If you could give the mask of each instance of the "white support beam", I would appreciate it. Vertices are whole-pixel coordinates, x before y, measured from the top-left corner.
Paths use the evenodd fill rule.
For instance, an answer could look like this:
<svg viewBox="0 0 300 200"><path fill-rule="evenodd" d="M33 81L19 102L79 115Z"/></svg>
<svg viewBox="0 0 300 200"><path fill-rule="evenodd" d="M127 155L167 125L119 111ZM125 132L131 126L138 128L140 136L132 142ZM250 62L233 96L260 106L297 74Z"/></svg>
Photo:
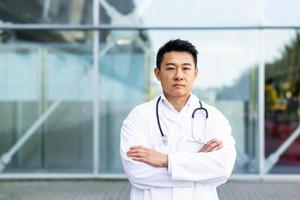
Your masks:
<svg viewBox="0 0 300 200"><path fill-rule="evenodd" d="M99 171L99 149L100 151L99 144L100 143L99 136L99 111L100 113L99 106L99 63L100 63L99 59L100 55L99 56L100 48L100 33L98 30L94 30L93 33L93 175L97 175ZM100 21L100 0L93 0L93 25L95 26L99 25Z"/></svg>
<svg viewBox="0 0 300 200"><path fill-rule="evenodd" d="M276 151L269 155L269 157L265 160L264 171L266 173L268 173L278 161L280 157L293 142L299 137L300 133L300 126L298 126L296 130L280 145Z"/></svg>

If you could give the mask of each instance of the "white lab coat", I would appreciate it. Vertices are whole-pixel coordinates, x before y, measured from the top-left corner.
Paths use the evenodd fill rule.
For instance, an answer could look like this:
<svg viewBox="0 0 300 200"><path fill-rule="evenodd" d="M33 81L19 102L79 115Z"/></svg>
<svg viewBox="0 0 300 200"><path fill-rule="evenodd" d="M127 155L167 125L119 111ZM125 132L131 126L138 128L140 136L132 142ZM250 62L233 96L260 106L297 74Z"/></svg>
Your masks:
<svg viewBox="0 0 300 200"><path fill-rule="evenodd" d="M191 141L192 137L191 130L191 116L194 109L199 107L199 99L192 94L186 104L179 113L177 112L166 99L163 94L159 106L159 113L161 126L164 133L168 138L168 144L164 146L158 126L156 116L156 104L158 97L146 103L139 105L132 110L124 121L121 130L121 135L120 152L125 172L132 186L130 196L132 200L180 200L184 199L203 200L218 200L216 187L226 182L232 171L236 157L235 142L231 134L231 128L227 119L215 108L202 102L203 107L207 109L208 113L208 118L205 123L205 118L202 111L197 113L194 123L194 132L195 138L200 139L205 142L211 139L216 138L223 142L223 148L217 151L206 153L202 152L198 152L203 145ZM142 162L134 161L125 154L130 147L136 145L142 145L162 153L168 154L168 168L161 168L151 166Z"/></svg>

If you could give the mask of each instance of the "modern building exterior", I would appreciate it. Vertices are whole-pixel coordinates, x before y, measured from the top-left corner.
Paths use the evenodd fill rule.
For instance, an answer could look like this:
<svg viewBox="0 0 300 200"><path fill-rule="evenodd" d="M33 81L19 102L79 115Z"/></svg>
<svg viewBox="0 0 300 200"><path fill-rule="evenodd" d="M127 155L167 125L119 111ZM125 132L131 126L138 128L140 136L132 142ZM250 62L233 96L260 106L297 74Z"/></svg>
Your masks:
<svg viewBox="0 0 300 200"><path fill-rule="evenodd" d="M300 15L297 9L300 5L297 0L280 1L262 0L248 0L244 1L232 0L207 1L201 0L174 1L136 0L73 0L65 1L43 0L22 1L14 0L1 0L0 6L0 179L15 178L118 178L125 177L119 155L119 134L122 122L132 108L136 105L152 98L160 93L159 82L155 80L153 73L155 65L155 53L162 44L171 39L178 38L189 40L199 49L199 77L193 92L202 100L219 108L230 121L237 148L238 154L233 178L300 178L300 36L298 32L300 25Z"/></svg>

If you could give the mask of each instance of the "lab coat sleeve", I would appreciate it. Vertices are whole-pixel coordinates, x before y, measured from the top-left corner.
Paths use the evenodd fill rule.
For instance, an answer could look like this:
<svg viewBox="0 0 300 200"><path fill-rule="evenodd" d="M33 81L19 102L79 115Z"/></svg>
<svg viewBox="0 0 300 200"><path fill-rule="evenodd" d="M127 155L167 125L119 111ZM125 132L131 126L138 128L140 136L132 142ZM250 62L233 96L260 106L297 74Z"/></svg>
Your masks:
<svg viewBox="0 0 300 200"><path fill-rule="evenodd" d="M142 162L134 161L128 157L126 153L131 146L137 145L141 145L150 148L149 140L147 140L146 131L146 127L145 122L143 118L135 108L123 123L121 130L120 153L124 169L127 176L131 184L135 187L141 189L150 189L154 187L189 187L193 186L193 183L189 181L176 180L172 180L170 175L167 170L167 168L160 168L149 165Z"/></svg>
<svg viewBox="0 0 300 200"><path fill-rule="evenodd" d="M223 148L219 150L207 153L203 152L197 153L175 153L169 154L169 168L168 170L171 175L173 180L196 181L196 182L218 186L226 182L230 175L233 169L236 157L235 142L231 134L231 128L226 118L218 111L216 111L216 116L212 119L211 124L211 134L210 139L217 138L223 142Z"/></svg>

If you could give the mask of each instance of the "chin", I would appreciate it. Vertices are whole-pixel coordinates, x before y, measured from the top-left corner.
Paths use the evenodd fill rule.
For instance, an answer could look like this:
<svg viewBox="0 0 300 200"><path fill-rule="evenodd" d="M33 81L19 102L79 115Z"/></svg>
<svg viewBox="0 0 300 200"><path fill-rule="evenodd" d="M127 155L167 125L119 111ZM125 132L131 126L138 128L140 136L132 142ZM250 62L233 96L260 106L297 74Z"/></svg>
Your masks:
<svg viewBox="0 0 300 200"><path fill-rule="evenodd" d="M179 90L171 90L163 92L165 93L169 96L176 97L180 97L187 96L191 93L190 92Z"/></svg>
<svg viewBox="0 0 300 200"><path fill-rule="evenodd" d="M177 97L187 96L189 94L185 93L180 92L182 93L175 92L171 95Z"/></svg>

